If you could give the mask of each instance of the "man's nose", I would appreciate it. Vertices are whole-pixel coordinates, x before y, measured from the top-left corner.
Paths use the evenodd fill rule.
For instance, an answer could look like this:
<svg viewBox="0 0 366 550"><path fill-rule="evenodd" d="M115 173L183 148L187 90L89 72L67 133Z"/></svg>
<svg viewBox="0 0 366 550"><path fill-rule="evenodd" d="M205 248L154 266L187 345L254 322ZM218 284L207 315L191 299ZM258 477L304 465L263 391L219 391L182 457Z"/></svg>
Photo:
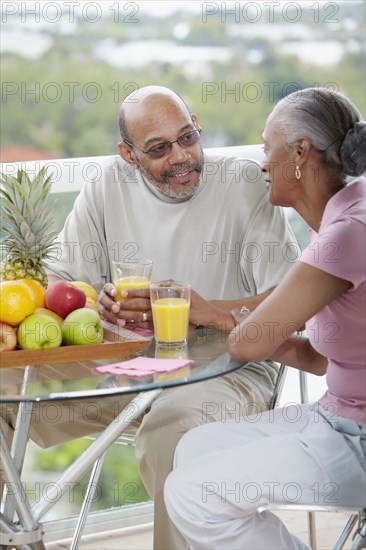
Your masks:
<svg viewBox="0 0 366 550"><path fill-rule="evenodd" d="M173 142L172 147L168 157L168 160L170 164L176 164L184 162L190 158L191 156L188 150L181 147L178 142Z"/></svg>

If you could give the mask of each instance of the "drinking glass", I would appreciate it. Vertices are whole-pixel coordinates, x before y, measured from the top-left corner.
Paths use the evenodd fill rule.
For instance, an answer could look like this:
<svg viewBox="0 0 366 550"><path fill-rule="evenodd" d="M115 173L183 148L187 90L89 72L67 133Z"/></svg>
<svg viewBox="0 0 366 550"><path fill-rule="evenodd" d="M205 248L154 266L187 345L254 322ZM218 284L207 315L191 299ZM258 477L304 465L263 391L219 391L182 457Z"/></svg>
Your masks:
<svg viewBox="0 0 366 550"><path fill-rule="evenodd" d="M135 260L131 261L113 261L113 270L112 279L118 294L114 297L115 301L124 300L129 299L122 296L123 290L127 290L145 288L149 288L153 264L152 260Z"/></svg>
<svg viewBox="0 0 366 550"><path fill-rule="evenodd" d="M155 340L158 345L162 344L172 346L177 346L187 343L188 331L191 288L189 284L178 282L165 282L153 283L150 286L150 295L153 318L155 336Z"/></svg>

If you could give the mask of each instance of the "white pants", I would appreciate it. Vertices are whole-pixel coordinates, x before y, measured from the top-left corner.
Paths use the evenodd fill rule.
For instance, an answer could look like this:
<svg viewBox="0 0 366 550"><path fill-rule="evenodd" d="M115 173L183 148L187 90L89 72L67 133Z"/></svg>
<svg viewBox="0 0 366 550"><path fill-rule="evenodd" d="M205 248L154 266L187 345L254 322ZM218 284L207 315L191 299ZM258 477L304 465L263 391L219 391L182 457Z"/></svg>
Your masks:
<svg viewBox="0 0 366 550"><path fill-rule="evenodd" d="M248 368L240 369L228 375L197 383L166 390L151 406L151 410L144 418L136 439L136 456L139 463L140 473L147 491L154 500L154 550L180 550L188 548L188 544L170 520L166 510L163 495L165 481L173 466L174 455L177 443L186 432L200 425L231 418L238 420L244 415L268 409L268 405L273 389L273 383L269 372L277 373L272 367L253 366L252 370Z"/></svg>
<svg viewBox="0 0 366 550"><path fill-rule="evenodd" d="M323 505L340 505L365 506L366 492L365 473L363 469L365 433L358 423L332 415L328 420L318 413L324 413L322 408L298 405L265 412L236 421L219 422L198 427L184 436L178 445L175 457L176 468L169 476L165 485L165 502L170 517L193 549L242 549L304 549L308 547L288 531L281 521L271 512L256 512L259 507L268 503L297 503ZM347 436L338 431L343 420L351 433Z"/></svg>

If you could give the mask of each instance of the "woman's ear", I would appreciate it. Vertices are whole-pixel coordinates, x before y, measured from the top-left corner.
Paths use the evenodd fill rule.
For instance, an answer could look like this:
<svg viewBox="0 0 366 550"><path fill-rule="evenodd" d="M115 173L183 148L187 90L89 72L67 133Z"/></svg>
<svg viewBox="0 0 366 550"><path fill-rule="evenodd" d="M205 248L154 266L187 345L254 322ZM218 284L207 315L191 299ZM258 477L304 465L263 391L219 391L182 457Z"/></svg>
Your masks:
<svg viewBox="0 0 366 550"><path fill-rule="evenodd" d="M304 163L307 159L310 151L310 147L311 147L309 139L306 137L301 137L296 141L294 145L295 155L295 159L296 163L300 165Z"/></svg>
<svg viewBox="0 0 366 550"><path fill-rule="evenodd" d="M119 142L118 145L118 152L122 159L133 166L135 168L137 168L137 164L131 147L127 144L124 142Z"/></svg>

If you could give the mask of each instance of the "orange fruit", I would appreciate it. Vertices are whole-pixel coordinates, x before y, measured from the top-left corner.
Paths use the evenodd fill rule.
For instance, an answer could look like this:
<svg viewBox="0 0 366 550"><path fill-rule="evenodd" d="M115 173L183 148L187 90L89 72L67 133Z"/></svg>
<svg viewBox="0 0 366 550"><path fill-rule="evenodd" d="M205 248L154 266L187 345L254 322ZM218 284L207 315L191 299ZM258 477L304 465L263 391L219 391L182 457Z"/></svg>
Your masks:
<svg viewBox="0 0 366 550"><path fill-rule="evenodd" d="M23 278L25 279L18 279L25 284L30 287L30 289L34 292L36 300L36 307L45 307L45 296L46 290L40 282L36 280L27 278Z"/></svg>
<svg viewBox="0 0 366 550"><path fill-rule="evenodd" d="M36 305L36 295L30 287L19 280L14 281L5 281L0 283L0 321L11 325L16 326L26 317L30 315L34 312Z"/></svg>

